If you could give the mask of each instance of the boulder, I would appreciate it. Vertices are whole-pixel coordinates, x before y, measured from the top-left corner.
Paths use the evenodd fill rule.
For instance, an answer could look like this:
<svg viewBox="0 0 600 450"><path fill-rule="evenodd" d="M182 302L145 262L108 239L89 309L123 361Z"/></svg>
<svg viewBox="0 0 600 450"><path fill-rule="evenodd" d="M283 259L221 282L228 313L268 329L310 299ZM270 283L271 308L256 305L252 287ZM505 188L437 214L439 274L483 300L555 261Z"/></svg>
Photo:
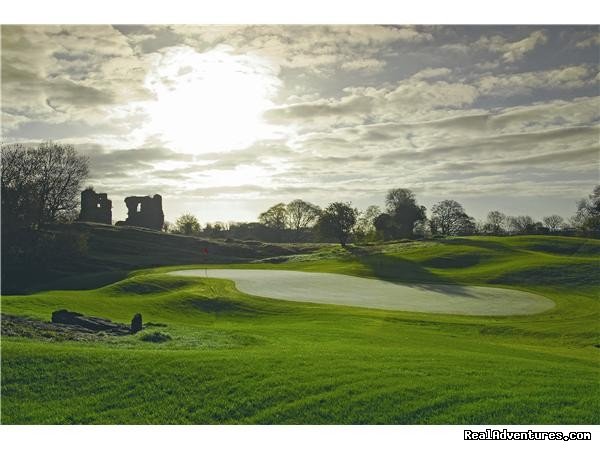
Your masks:
<svg viewBox="0 0 600 450"><path fill-rule="evenodd" d="M77 326L96 332L96 331L121 332L127 332L130 330L124 325L115 323L107 319L83 315L83 314L66 310L62 310L54 311L52 314L52 323L56 323Z"/></svg>
<svg viewBox="0 0 600 450"><path fill-rule="evenodd" d="M140 313L136 313L133 317L130 328L131 333L137 333L137 332L142 330L142 316Z"/></svg>

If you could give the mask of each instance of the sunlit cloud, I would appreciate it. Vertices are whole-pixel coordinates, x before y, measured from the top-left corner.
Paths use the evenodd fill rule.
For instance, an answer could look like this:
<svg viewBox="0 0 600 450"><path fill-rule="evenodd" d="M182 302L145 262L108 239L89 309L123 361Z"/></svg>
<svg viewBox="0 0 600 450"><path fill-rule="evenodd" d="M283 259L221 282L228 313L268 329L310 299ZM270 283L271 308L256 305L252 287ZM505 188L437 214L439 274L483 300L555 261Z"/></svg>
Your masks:
<svg viewBox="0 0 600 450"><path fill-rule="evenodd" d="M447 196L463 202L471 215L484 216L493 200L512 198L507 214L573 214L576 199L587 194L598 176L600 101L598 94L600 42L596 26L511 26L489 27L432 26L184 26L2 26L2 135L4 142L32 142L51 139L73 144L90 158L90 183L113 198L114 218L124 217L123 196L161 193L168 221L185 212L195 213L203 220L254 220L267 206L300 198L322 205L335 200L353 201L360 208L380 202L390 187L411 187L426 206Z"/></svg>
<svg viewBox="0 0 600 450"><path fill-rule="evenodd" d="M277 135L277 129L262 119L263 112L274 106L273 100L281 83L274 68L261 58L253 55L235 55L231 47L219 46L207 52L199 53L190 47L171 47L160 55L150 69L145 81L146 88L154 94L155 100L144 104L149 118L147 133L159 133L167 144L180 151L197 154L214 151L230 151L246 147L258 140L271 138Z"/></svg>

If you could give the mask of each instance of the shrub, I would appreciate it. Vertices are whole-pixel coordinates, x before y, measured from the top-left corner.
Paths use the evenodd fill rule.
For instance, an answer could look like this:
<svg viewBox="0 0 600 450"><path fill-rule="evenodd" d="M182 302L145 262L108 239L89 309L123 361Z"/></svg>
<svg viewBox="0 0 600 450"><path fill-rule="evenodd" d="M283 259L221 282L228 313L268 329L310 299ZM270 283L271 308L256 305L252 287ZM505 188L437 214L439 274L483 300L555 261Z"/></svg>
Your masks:
<svg viewBox="0 0 600 450"><path fill-rule="evenodd" d="M158 343L165 342L172 339L170 335L166 333L165 333L157 331L155 332L145 334L140 337L141 340L147 342L153 342Z"/></svg>

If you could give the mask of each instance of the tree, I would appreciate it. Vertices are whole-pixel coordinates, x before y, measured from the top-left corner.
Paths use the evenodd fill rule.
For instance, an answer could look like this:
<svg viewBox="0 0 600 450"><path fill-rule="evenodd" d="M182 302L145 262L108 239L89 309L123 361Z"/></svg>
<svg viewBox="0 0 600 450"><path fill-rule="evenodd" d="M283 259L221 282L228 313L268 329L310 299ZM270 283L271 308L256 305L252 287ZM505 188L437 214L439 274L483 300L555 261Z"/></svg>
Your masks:
<svg viewBox="0 0 600 450"><path fill-rule="evenodd" d="M508 216L507 219L507 227L511 233L516 234L523 234L532 233L535 228L535 223L533 219L529 216Z"/></svg>
<svg viewBox="0 0 600 450"><path fill-rule="evenodd" d="M286 208L286 214L288 223L291 229L295 231L295 237L298 238L301 231L302 230L314 224L314 223L318 218L322 210L317 206L299 199L296 199L289 203Z"/></svg>
<svg viewBox="0 0 600 450"><path fill-rule="evenodd" d="M543 218L543 220L544 224L548 227L550 231L557 231L561 228L564 223L564 219L559 215L554 214L554 215L547 216Z"/></svg>
<svg viewBox="0 0 600 450"><path fill-rule="evenodd" d="M473 218L468 216L461 205L457 202L453 200L445 200L438 203L432 207L432 219L431 217L432 231L434 234L438 232L444 235L459 235L472 234L475 230L475 223Z"/></svg>
<svg viewBox="0 0 600 450"><path fill-rule="evenodd" d="M278 203L259 215L259 222L270 228L277 230L283 230L286 228L288 221L288 214L285 203Z"/></svg>
<svg viewBox="0 0 600 450"><path fill-rule="evenodd" d="M376 218L381 215L381 211L380 207L375 205L371 205L363 211L359 213L355 229L355 235L357 239L366 241L374 239L376 230L374 223Z"/></svg>
<svg viewBox="0 0 600 450"><path fill-rule="evenodd" d="M88 158L77 154L73 146L46 142L34 148L27 147L20 144L9 144L1 146L1 186L3 223L10 226L38 226L45 222L56 222L62 218L73 217L78 206L81 186L88 173Z"/></svg>
<svg viewBox="0 0 600 450"><path fill-rule="evenodd" d="M506 215L501 212L497 211L490 211L487 216L487 220L483 227L483 231L488 233L495 234L503 234L505 231L504 226L506 219Z"/></svg>
<svg viewBox="0 0 600 450"><path fill-rule="evenodd" d="M572 219L572 221L576 228L585 233L600 233L600 185L596 185L593 190L592 194L588 196L588 199L581 199L577 204L577 211L575 215Z"/></svg>
<svg viewBox="0 0 600 450"><path fill-rule="evenodd" d="M340 243L345 248L357 219L358 213L357 209L353 208L350 203L338 202L333 202L321 214L317 223L317 227L321 235L326 238L336 238Z"/></svg>
<svg viewBox="0 0 600 450"><path fill-rule="evenodd" d="M374 226L379 237L385 240L389 240L394 239L397 235L397 233L393 218L389 213L383 213L375 218L374 222Z"/></svg>
<svg viewBox="0 0 600 450"><path fill-rule="evenodd" d="M377 222L381 225L385 224L387 228L384 230L378 227L378 232L389 237L386 239L409 237L413 236L414 223L426 219L425 207L417 205L415 197L412 191L408 189L399 188L389 190L385 198L386 208L386 212L391 218L391 223L386 217Z"/></svg>
<svg viewBox="0 0 600 450"><path fill-rule="evenodd" d="M174 231L177 233L187 235L195 235L199 233L201 229L200 224L195 216L190 213L183 213L176 221L174 227Z"/></svg>

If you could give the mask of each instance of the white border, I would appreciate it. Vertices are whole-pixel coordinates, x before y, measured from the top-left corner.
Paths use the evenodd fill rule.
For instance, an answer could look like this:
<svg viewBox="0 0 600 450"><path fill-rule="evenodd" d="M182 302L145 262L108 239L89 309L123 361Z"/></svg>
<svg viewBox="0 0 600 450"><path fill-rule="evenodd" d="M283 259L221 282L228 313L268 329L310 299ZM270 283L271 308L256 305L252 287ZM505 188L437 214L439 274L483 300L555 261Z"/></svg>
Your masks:
<svg viewBox="0 0 600 450"><path fill-rule="evenodd" d="M276 24L300 24L304 23L337 24L368 23L391 24L548 24L554 23L569 24L596 24L600 19L598 3L591 0L503 0L494 2L478 0L306 0L173 0L154 2L139 0L99 0L94 2L78 0L17 0L4 2L1 23L8 24L40 24L44 23L79 24L97 23L108 24L170 24L174 23L207 24L240 24L253 23Z"/></svg>
<svg viewBox="0 0 600 450"><path fill-rule="evenodd" d="M461 426L440 425L404 426L352 426L2 426L0 432L4 448L59 450L72 450L141 449L145 450L190 449L297 450L333 449L354 450L387 450L437 448L446 450L457 449L463 450L487 448L498 449L588 449L595 448L594 442L598 440L599 426L506 425L496 426L469 425ZM573 431L592 431L592 441L463 441L464 429L483 431L487 428L514 431L561 431L565 433Z"/></svg>
<svg viewBox="0 0 600 450"><path fill-rule="evenodd" d="M505 0L496 2L476 0L418 0L410 3L399 0L306 0L293 2L285 0L225 0L209 1L171 0L150 4L146 1L103 0L97 2L66 0L18 0L4 2L0 22L4 24L84 23L89 24L123 23L152 24L186 23L195 24L243 24L247 23L282 24L320 23L325 24L361 23L436 24L592 24L600 22L599 9L596 2L586 0L552 1ZM592 448L593 442L598 440L599 426L441 426L139 426L0 426L1 440L4 448L28 448L104 450L108 447L140 449L191 448L295 449L391 449L435 447L447 449L490 448L532 449L539 448ZM592 431L593 440L564 443L544 441L501 442L463 441L463 429L498 429L548 431Z"/></svg>

